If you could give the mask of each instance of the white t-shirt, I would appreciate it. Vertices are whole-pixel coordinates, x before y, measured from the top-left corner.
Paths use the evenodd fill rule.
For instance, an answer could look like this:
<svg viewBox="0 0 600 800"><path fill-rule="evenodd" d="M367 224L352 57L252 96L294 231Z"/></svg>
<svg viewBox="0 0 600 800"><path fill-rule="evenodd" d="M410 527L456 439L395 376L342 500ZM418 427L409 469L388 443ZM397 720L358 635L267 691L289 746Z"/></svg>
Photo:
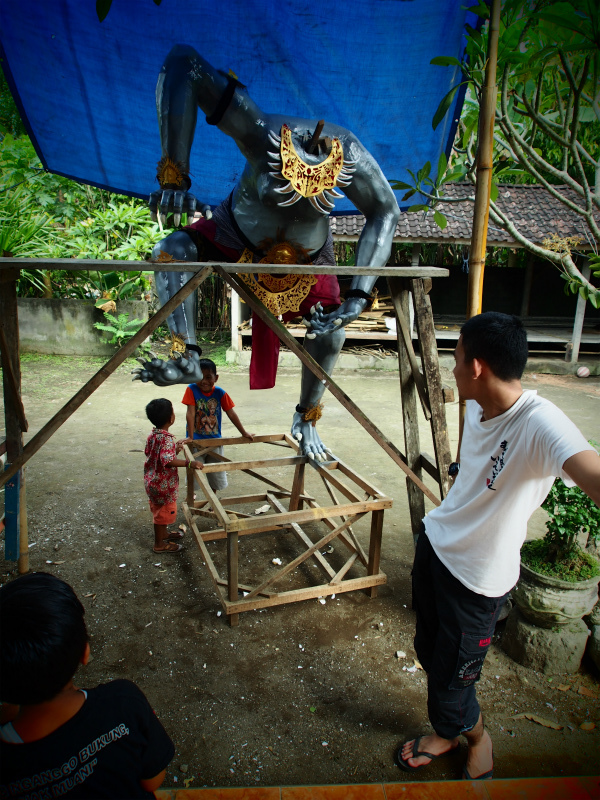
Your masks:
<svg viewBox="0 0 600 800"><path fill-rule="evenodd" d="M424 520L427 535L439 559L460 582L474 592L490 597L500 597L514 587L519 577L521 544L525 541L528 519L545 499L557 475L570 485L575 485L561 469L567 459L583 450L593 450L579 430L562 411L534 391L525 391L514 405L503 414L490 420L481 421L482 409L475 401L467 401L461 450L460 471L454 485L441 505L429 513Z"/></svg>

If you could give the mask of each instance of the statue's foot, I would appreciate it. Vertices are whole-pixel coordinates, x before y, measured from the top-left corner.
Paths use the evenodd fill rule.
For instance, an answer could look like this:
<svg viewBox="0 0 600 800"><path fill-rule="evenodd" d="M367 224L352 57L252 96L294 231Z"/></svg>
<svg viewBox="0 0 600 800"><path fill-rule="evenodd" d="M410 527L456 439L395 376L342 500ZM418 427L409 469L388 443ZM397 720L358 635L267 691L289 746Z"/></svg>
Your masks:
<svg viewBox="0 0 600 800"><path fill-rule="evenodd" d="M305 421L302 414L297 411L294 415L291 431L292 436L298 441L300 454L321 462L330 461L334 458L333 453L324 445L319 436L315 426L310 422Z"/></svg>
<svg viewBox="0 0 600 800"><path fill-rule="evenodd" d="M179 357L165 361L155 357L149 360L141 358L136 359L143 365L132 370L133 380L140 380L144 382L152 382L160 387L182 383L191 383L202 379L202 371L199 364L200 357L197 353L188 351L188 357Z"/></svg>

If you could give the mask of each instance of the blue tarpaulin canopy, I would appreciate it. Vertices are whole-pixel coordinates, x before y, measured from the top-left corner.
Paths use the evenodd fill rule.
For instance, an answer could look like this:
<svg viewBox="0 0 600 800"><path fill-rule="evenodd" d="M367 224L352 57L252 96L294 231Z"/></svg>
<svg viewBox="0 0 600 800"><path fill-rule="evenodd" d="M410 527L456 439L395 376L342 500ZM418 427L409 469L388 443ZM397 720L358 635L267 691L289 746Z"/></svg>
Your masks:
<svg viewBox="0 0 600 800"><path fill-rule="evenodd" d="M155 84L166 54L175 43L190 44L212 64L226 71L232 70L262 110L330 121L352 130L376 158L388 179L409 180L407 169L415 171L429 160L435 167L442 152L450 152L462 98L458 92L451 112L434 132L430 122L442 98L460 79L460 69L430 65L434 55L460 56L464 47L464 24L476 20L464 7L464 0L321 0L317 3L300 0L221 0L215 3L163 0L159 7L150 0L114 0L106 20L99 22L93 0L4 0L0 5L0 41L5 73L41 162L52 172L117 192L144 198L157 187L155 172L161 152L155 105ZM246 163L233 141L199 117L191 162L193 191L200 201L215 205L231 190ZM355 208L345 199L336 203L336 213L351 213Z"/></svg>

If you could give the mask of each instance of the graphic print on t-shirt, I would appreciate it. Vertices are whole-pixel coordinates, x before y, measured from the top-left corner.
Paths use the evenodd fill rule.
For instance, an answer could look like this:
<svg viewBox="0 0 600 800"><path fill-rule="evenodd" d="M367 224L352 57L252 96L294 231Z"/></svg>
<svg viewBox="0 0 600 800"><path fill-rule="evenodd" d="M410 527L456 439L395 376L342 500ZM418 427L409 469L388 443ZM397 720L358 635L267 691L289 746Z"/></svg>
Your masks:
<svg viewBox="0 0 600 800"><path fill-rule="evenodd" d="M201 398L196 400L196 408L194 428L196 432L204 436L218 435L218 430L219 426L216 411L218 407L218 400L213 397L209 398Z"/></svg>
<svg viewBox="0 0 600 800"><path fill-rule="evenodd" d="M500 444L500 452L498 455L490 457L493 464L491 477L486 478L486 484L488 489L495 491L494 484L505 465L505 457L508 446L508 442L504 439Z"/></svg>

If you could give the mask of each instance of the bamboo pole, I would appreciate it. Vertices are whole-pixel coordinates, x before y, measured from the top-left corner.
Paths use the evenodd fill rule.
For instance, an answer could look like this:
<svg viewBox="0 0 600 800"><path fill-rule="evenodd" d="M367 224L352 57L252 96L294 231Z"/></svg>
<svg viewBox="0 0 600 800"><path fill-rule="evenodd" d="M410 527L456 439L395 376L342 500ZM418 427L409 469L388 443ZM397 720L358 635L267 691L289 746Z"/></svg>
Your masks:
<svg viewBox="0 0 600 800"><path fill-rule="evenodd" d="M11 461L11 465L0 477L0 488L27 462L58 429L83 403L137 348L185 299L191 293L213 272L212 266L207 266L197 273L163 306L145 324L127 343L120 348L117 352L46 424L25 446L19 456Z"/></svg>
<svg viewBox="0 0 600 800"><path fill-rule="evenodd" d="M488 53L480 109L475 198L469 264L467 299L467 320L481 312L484 272L486 250L493 163L493 137L497 96L497 83L496 79L501 0L492 0L488 41ZM466 401L459 398L459 437L457 461L460 461L460 448L466 408Z"/></svg>
<svg viewBox="0 0 600 800"><path fill-rule="evenodd" d="M480 110L475 199L469 265L467 319L481 312L483 281L486 247L493 162L493 136L497 98L497 84L496 80L500 11L500 0L493 0L490 20L487 61Z"/></svg>

